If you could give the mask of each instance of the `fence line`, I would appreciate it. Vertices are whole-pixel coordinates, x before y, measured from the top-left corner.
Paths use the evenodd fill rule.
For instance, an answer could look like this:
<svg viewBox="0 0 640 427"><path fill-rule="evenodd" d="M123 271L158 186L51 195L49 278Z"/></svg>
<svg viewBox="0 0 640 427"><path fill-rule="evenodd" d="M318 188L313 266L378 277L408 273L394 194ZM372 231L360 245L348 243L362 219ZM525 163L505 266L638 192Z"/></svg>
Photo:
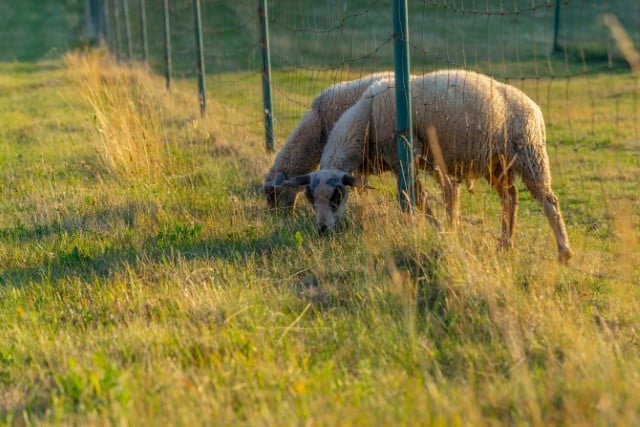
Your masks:
<svg viewBox="0 0 640 427"><path fill-rule="evenodd" d="M274 0L249 2L231 2L223 0L165 0L156 3L140 0L87 0L92 9L88 16L94 16L95 1L102 9L105 42L121 61L145 61L152 70L165 75L168 89L176 78L182 81L198 78L197 100L204 114L207 96L237 112L234 117L215 118L228 126L245 126L257 135L255 122L262 122L266 151L277 148L309 107L314 96L329 85L393 67L394 34L390 0L336 0L328 2ZM412 34L408 47L413 75L444 68L463 68L487 73L498 79L521 87L541 105L549 127L554 129L555 143L575 143L602 140L638 141L640 130L637 101L640 94L637 79L630 78L625 90L608 85L610 73L628 72L629 67L604 23L605 14L615 15L636 46L640 45L640 3L627 0L517 0L507 3L498 0L446 2L434 0L422 2L408 1L407 22ZM197 22L193 11L200 2L202 24L200 38L193 36ZM261 12L264 16L264 34L260 26ZM259 49L269 39L266 52ZM264 70L271 68L271 79ZM579 85L580 91L568 90ZM265 102L270 92L272 101ZM137 7L127 7L134 1Z"/></svg>

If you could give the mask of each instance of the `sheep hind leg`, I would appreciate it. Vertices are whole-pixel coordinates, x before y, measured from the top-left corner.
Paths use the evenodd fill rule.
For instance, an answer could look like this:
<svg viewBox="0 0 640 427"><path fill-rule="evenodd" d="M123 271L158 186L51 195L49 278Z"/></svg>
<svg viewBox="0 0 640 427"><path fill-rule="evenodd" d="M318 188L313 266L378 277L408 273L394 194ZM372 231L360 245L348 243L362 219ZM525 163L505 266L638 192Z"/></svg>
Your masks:
<svg viewBox="0 0 640 427"><path fill-rule="evenodd" d="M566 263L573 255L569 242L565 224L560 209L559 200L550 187L544 188L538 185L530 184L525 181L525 183L534 197L541 205L551 227L555 235L559 255L558 260L562 263Z"/></svg>
<svg viewBox="0 0 640 427"><path fill-rule="evenodd" d="M572 257L572 251L570 247L566 230L566 227L561 213L558 199L551 189L549 189L543 203L543 209L554 232L557 242L559 258L558 259L560 262L565 263Z"/></svg>

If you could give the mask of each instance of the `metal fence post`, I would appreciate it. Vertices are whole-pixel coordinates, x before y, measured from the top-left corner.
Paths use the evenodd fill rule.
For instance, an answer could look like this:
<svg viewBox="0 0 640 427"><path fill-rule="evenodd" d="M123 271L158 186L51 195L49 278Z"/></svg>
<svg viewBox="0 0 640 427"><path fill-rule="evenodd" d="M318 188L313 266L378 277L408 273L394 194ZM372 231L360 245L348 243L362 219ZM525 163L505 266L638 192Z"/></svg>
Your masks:
<svg viewBox="0 0 640 427"><path fill-rule="evenodd" d="M100 44L104 44L104 21L103 2L100 0L87 0L86 3L87 25L87 32L90 43Z"/></svg>
<svg viewBox="0 0 640 427"><path fill-rule="evenodd" d="M101 0L100 3L100 40L101 44L109 46L107 39L109 30L108 27L108 0Z"/></svg>
<svg viewBox="0 0 640 427"><path fill-rule="evenodd" d="M168 91L171 87L171 81L172 73L171 66L172 62L171 53L171 42L170 23L170 19L169 0L164 0L163 3L164 32L164 49L165 71L166 87Z"/></svg>
<svg viewBox="0 0 640 427"><path fill-rule="evenodd" d="M142 47L143 61L148 65L148 49L147 34L146 9L145 0L139 0L139 10L141 39Z"/></svg>
<svg viewBox="0 0 640 427"><path fill-rule="evenodd" d="M259 41L261 50L262 60L262 66L261 70L262 80L263 102L265 126L265 134L266 150L270 152L274 151L274 141L275 139L273 125L273 116L271 86L271 73L270 56L267 0L259 0L258 13L260 24L260 37Z"/></svg>
<svg viewBox="0 0 640 427"><path fill-rule="evenodd" d="M410 65L408 48L409 42L407 7L407 0L393 0L392 4L393 12L393 27L396 104L397 130L397 146L399 162L398 181L398 196L402 210L411 212L415 203L415 168L413 156L412 123L412 107L410 85L410 76L409 69Z"/></svg>
<svg viewBox="0 0 640 427"><path fill-rule="evenodd" d="M120 14L119 5L119 0L112 0L112 4L115 35L113 36L114 41L115 55L117 60L120 61L122 58L121 50L122 51L120 38L121 30Z"/></svg>
<svg viewBox="0 0 640 427"><path fill-rule="evenodd" d="M198 78L199 98L200 110L202 115L204 115L206 108L206 94L204 77L205 75L205 69L203 52L202 29L201 19L200 0L193 0L194 25L195 27L196 51L197 58L196 61L196 69Z"/></svg>
<svg viewBox="0 0 640 427"><path fill-rule="evenodd" d="M110 11L109 0L103 0L103 8L102 8L104 27L104 38L106 46L110 49L113 47L112 44L113 37L111 27L111 21L112 19Z"/></svg>
<svg viewBox="0 0 640 427"><path fill-rule="evenodd" d="M561 50L558 40L559 36L560 16L560 9L562 0L556 0L555 9L554 27L553 50L555 52L560 52Z"/></svg>
<svg viewBox="0 0 640 427"><path fill-rule="evenodd" d="M124 15L123 20L124 18L125 32L125 38L127 49L128 60L130 61L133 59L132 50L132 42L131 33L130 20L129 11L128 0L122 0L122 6Z"/></svg>

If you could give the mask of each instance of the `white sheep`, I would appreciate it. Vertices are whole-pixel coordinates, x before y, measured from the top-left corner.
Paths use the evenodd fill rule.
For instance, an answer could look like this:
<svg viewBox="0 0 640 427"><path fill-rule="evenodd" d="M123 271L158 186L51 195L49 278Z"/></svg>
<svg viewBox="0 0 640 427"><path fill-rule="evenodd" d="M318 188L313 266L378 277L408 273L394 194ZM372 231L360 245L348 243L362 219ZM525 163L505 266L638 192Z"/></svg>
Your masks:
<svg viewBox="0 0 640 427"><path fill-rule="evenodd" d="M276 156L273 164L265 176L262 191L266 197L269 208L290 208L294 206L299 189L295 187L280 187L287 178L311 172L317 168L328 137L334 125L345 111L352 106L371 85L378 80L392 76L391 72L382 72L365 76L359 79L334 84L320 93L313 101L310 109L302 118L297 126L289 136L282 148Z"/></svg>
<svg viewBox="0 0 640 427"><path fill-rule="evenodd" d="M498 192L502 201L502 226L501 245L510 246L514 234L518 193L515 184L515 174L521 176L527 188L542 207L555 234L560 261L567 261L572 255L558 199L552 190L549 162L545 146L545 128L542 114L538 106L517 88L499 82L485 75L462 70L444 70L411 79L413 111L414 149L417 166L440 175L448 214L454 225L458 214L460 183L465 180L470 188L477 177L485 177ZM360 185L351 173L365 161L381 170L399 171L396 140L395 92L393 79L385 79L375 83L364 93L358 102L344 113L334 127L323 153L318 171L295 177L285 181L283 185L306 186L305 194L315 208L317 230L324 231L333 228L337 219L343 216L347 197L347 187ZM433 150L429 147L434 147L442 154L434 159ZM440 167L433 167L439 156L442 160Z"/></svg>

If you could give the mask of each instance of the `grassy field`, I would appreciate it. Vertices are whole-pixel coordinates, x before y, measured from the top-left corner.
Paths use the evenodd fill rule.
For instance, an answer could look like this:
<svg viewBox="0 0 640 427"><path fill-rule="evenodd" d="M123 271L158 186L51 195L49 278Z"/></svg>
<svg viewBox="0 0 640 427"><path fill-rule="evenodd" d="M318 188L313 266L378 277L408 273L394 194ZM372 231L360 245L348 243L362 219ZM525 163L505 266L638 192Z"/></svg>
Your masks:
<svg viewBox="0 0 640 427"><path fill-rule="evenodd" d="M234 91L223 84L212 90L208 115L199 117L192 82L179 80L168 94L162 78L139 67L121 66L103 52L71 53L60 59L41 59L45 52L31 51L37 62L0 62L0 377L0 422L9 425L500 425L640 425L640 139L638 133L638 78L625 71L590 73L565 79L514 81L540 104L546 117L554 188L559 196L575 255L568 266L558 265L552 232L540 210L522 186L514 250L498 253L499 205L496 195L480 182L474 195L463 193L461 230L438 232L422 216L408 217L399 214L391 175L371 179L377 190L351 197L345 225L329 236L316 235L311 209L303 202L292 216L268 211L258 189L274 156L264 153L259 109L253 103L260 76L243 72L214 76L210 82L234 81ZM276 75L277 86L292 98L304 102L334 75L287 70ZM300 109L291 104L279 125L282 136L294 125ZM431 203L441 220L445 216L432 180L422 176L434 197Z"/></svg>

